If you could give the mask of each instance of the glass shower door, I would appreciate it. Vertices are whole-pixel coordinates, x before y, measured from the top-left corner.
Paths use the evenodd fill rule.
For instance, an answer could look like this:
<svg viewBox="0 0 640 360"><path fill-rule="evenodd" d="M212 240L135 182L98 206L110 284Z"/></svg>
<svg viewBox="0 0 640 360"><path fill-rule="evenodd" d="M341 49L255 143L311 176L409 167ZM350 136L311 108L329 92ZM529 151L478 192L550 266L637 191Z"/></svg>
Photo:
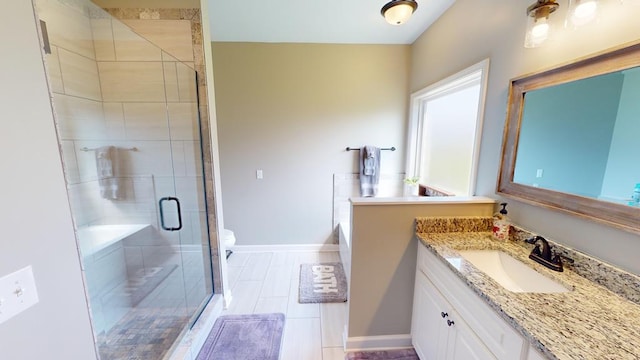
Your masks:
<svg viewBox="0 0 640 360"><path fill-rule="evenodd" d="M195 320L213 293L211 260L203 169L196 76L190 62L184 62L146 40L87 0L36 0L37 10L47 29L51 52L45 55L70 201L75 224L96 341L101 359L162 359Z"/></svg>

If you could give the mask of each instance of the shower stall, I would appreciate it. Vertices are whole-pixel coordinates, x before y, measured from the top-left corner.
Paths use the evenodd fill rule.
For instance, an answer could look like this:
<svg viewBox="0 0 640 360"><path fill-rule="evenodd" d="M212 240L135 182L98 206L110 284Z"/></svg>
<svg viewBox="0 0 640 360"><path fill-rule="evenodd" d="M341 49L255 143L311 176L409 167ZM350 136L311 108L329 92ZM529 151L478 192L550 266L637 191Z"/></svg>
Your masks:
<svg viewBox="0 0 640 360"><path fill-rule="evenodd" d="M213 294L213 277L204 173L203 142L198 100L198 85L190 22L125 24L87 0L35 0L46 54L45 59L66 179L96 343L101 359L163 359L194 322ZM160 48L133 31L130 25L164 29L167 47Z"/></svg>

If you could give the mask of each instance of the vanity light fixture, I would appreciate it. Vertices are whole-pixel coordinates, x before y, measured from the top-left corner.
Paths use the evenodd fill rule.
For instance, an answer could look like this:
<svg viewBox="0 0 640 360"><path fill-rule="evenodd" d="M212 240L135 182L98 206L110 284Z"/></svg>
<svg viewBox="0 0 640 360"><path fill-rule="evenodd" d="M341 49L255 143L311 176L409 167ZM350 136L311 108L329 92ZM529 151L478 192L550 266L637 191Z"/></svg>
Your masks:
<svg viewBox="0 0 640 360"><path fill-rule="evenodd" d="M414 0L392 0L384 5L381 10L382 15L389 24L396 25L400 25L406 23L409 19L418 6L417 2Z"/></svg>
<svg viewBox="0 0 640 360"><path fill-rule="evenodd" d="M527 9L528 20L527 29L524 46L527 48L539 47L549 36L552 30L552 26L549 22L549 15L557 10L559 4L553 0L537 0L534 4L530 5Z"/></svg>
<svg viewBox="0 0 640 360"><path fill-rule="evenodd" d="M566 17L565 22L565 28L576 28L587 24L593 21L597 18L598 12L598 0L569 0L569 6Z"/></svg>

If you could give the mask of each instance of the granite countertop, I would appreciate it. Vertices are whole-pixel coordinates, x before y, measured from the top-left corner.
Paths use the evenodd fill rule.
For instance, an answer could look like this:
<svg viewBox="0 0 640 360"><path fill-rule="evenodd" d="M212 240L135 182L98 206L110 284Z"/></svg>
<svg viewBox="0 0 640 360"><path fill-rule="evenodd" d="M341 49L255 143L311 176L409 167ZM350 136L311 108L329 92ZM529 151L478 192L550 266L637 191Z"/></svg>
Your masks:
<svg viewBox="0 0 640 360"><path fill-rule="evenodd" d="M640 305L569 269L562 272L555 272L528 259L530 248L513 241L502 242L493 239L490 232L467 232L421 233L419 226L417 236L419 240L475 292L543 354L552 359L640 359ZM538 293L515 293L507 290L459 256L458 250L480 250L478 249L502 250L533 268L544 275L557 281L573 291L562 293L544 294ZM461 258L461 265L458 269L448 262L446 258Z"/></svg>

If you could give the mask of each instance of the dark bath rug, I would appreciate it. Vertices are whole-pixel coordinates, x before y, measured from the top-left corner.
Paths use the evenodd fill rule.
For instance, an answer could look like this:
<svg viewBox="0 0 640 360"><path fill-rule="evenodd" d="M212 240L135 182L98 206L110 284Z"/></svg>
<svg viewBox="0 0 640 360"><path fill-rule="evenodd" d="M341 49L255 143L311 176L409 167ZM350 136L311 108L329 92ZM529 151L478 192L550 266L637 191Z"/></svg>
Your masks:
<svg viewBox="0 0 640 360"><path fill-rule="evenodd" d="M341 263L336 262L330 263L301 264L300 271L299 296L299 303L314 303L343 302L347 302L347 283L345 274Z"/></svg>
<svg viewBox="0 0 640 360"><path fill-rule="evenodd" d="M230 315L221 316L217 319L196 360L243 360L247 359L264 360L278 360L282 340L285 318L284 314L278 313L274 314Z"/></svg>
<svg viewBox="0 0 640 360"><path fill-rule="evenodd" d="M363 352L357 352L349 353L345 356L345 360L420 360L416 353L414 349L400 349L398 350L377 351Z"/></svg>

